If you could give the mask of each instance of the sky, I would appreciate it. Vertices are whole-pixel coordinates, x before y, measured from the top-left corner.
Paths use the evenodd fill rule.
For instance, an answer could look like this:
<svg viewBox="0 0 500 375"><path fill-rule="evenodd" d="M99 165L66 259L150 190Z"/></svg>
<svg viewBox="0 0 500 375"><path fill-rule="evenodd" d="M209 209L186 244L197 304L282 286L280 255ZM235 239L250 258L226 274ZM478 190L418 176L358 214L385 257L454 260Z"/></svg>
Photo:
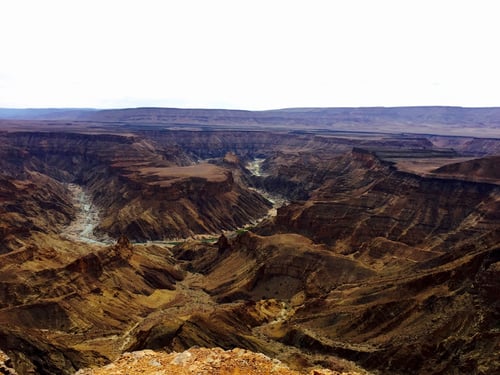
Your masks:
<svg viewBox="0 0 500 375"><path fill-rule="evenodd" d="M302 1L258 0L239 1L199 0L118 0L0 0L0 107L26 108L59 107L114 108L149 106L203 108L234 108L259 110L292 107L340 107L442 105L475 107L500 106L500 2L496 0L306 0Z"/></svg>

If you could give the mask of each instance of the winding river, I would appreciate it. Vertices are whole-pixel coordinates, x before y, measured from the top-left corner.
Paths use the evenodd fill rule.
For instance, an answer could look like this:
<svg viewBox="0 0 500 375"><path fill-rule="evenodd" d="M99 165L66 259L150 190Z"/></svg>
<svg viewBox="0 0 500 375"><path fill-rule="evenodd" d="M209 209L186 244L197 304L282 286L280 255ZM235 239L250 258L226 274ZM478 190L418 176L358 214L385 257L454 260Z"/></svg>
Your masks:
<svg viewBox="0 0 500 375"><path fill-rule="evenodd" d="M107 245L114 241L108 237L104 238L98 237L94 234L94 230L98 225L100 221L100 213L98 208L93 205L91 197L81 185L70 183L68 188L72 195L74 205L77 209L77 213L75 219L69 226L65 228L61 234L65 238L79 242ZM287 203L285 198L271 194L263 190L251 188L271 202L273 206L266 215L251 222L242 228L255 225L270 217L276 216L278 208ZM245 166L254 176L263 176L261 168L265 159L254 159ZM148 243L154 243L163 244L168 243L168 240L164 241L148 241ZM208 235L193 236L203 238ZM176 239L176 241L182 241L186 239Z"/></svg>

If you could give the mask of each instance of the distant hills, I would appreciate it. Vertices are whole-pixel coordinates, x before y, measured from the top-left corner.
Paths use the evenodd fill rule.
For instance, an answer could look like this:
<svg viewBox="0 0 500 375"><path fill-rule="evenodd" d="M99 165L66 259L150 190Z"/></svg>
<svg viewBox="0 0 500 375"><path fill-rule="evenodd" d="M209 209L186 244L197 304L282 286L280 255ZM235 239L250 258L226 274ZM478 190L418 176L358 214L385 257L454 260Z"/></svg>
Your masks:
<svg viewBox="0 0 500 375"><path fill-rule="evenodd" d="M251 130L276 129L311 131L345 131L397 133L434 134L480 137L500 137L500 107L482 108L444 107L435 107L373 107L351 108L291 108L261 111L210 109L151 108L101 109L56 108L36 109L0 109L0 119L25 120L78 121L121 124L179 127L188 125L204 127L243 128Z"/></svg>
<svg viewBox="0 0 500 375"><path fill-rule="evenodd" d="M94 109L72 108L28 108L24 109L10 108L0 108L0 119L38 119L42 120L46 119L51 120L58 119L75 118L81 114L92 111L97 111Z"/></svg>

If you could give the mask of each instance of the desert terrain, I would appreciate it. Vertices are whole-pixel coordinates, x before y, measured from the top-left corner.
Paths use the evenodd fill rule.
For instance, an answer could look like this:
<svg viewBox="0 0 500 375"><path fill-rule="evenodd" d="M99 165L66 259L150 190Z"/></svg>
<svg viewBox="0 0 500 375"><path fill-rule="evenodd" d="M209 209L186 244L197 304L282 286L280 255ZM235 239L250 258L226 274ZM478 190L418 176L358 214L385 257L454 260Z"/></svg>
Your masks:
<svg viewBox="0 0 500 375"><path fill-rule="evenodd" d="M116 110L64 109L0 110L0 367L4 373L37 374L191 373L234 374L498 374L500 370L500 108L413 107L381 108L300 108L258 112L194 109L142 108Z"/></svg>

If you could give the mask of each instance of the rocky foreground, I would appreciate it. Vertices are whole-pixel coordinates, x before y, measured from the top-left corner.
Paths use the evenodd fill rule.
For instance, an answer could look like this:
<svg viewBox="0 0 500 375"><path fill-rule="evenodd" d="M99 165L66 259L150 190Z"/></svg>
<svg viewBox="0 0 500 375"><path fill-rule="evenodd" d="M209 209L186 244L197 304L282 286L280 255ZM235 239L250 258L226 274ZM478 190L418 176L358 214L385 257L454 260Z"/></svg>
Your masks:
<svg viewBox="0 0 500 375"><path fill-rule="evenodd" d="M7 375L18 375L18 373L12 368L12 364L11 360L4 352L0 350L0 374Z"/></svg>
<svg viewBox="0 0 500 375"><path fill-rule="evenodd" d="M292 370L281 362L261 354L238 348L226 351L219 348L193 348L180 353L166 353L147 350L125 353L113 363L100 368L79 370L75 375L117 375L125 374L129 375L146 374L166 375L170 374L181 375L197 374L202 375L223 375L228 374L263 375L299 375L303 374L318 375L361 375L361 372L340 372L322 369L317 369L306 372L300 372Z"/></svg>

